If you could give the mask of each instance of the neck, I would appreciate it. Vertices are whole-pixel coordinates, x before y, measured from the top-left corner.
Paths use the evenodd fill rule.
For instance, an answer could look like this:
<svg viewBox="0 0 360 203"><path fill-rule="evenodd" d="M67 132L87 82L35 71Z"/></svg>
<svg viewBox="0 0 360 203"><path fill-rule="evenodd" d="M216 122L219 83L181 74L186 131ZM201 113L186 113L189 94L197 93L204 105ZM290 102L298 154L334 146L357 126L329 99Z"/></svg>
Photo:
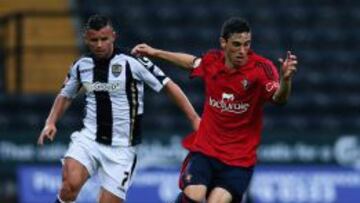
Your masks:
<svg viewBox="0 0 360 203"><path fill-rule="evenodd" d="M228 57L225 57L225 66L229 68L230 69L235 69L235 67L233 63L232 64Z"/></svg>
<svg viewBox="0 0 360 203"><path fill-rule="evenodd" d="M111 49L113 50L106 55L106 56L100 58L96 57L95 57L97 61L106 61L110 59L111 59L114 54L114 49Z"/></svg>

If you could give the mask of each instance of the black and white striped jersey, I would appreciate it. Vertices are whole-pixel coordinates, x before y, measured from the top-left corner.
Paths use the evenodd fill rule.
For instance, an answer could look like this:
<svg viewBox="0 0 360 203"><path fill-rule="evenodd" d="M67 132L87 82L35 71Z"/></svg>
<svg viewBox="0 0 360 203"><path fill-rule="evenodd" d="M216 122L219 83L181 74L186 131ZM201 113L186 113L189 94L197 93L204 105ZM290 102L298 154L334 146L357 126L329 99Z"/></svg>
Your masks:
<svg viewBox="0 0 360 203"><path fill-rule="evenodd" d="M140 123L143 112L144 82L158 93L169 80L161 70L147 58L135 58L120 52L116 48L113 55L109 60L96 60L91 55L82 57L72 66L62 89L60 95L70 98L74 98L77 94L79 89L83 86L86 91L86 95L85 116L83 120L84 128L90 132L88 136L98 142L109 145L131 146L140 143L141 139L141 134Z"/></svg>

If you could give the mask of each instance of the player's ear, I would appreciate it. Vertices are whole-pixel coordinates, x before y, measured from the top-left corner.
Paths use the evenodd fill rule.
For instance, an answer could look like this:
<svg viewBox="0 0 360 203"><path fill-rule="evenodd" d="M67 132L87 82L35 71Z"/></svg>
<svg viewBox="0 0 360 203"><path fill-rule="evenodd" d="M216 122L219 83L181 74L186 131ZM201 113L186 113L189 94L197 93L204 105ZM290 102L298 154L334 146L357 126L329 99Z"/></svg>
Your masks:
<svg viewBox="0 0 360 203"><path fill-rule="evenodd" d="M83 40L86 45L88 45L88 41L89 43L87 35L87 31L84 31L82 34Z"/></svg>
<svg viewBox="0 0 360 203"><path fill-rule="evenodd" d="M113 39L114 42L116 40L118 36L117 32L113 31L112 33Z"/></svg>
<svg viewBox="0 0 360 203"><path fill-rule="evenodd" d="M225 49L226 45L226 40L222 37L219 38L220 45L222 49Z"/></svg>

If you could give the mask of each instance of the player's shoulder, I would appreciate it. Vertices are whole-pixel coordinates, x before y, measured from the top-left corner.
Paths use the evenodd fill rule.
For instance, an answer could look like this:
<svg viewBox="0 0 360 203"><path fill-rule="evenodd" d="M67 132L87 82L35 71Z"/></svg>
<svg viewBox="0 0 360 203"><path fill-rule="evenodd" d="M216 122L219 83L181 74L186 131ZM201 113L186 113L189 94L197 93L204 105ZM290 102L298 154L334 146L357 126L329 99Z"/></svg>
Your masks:
<svg viewBox="0 0 360 203"><path fill-rule="evenodd" d="M261 73L261 75L266 75L268 79L276 80L278 73L277 74L277 69L271 60L263 56L253 53L254 55L250 58L253 58L254 62L254 65L255 69Z"/></svg>
<svg viewBox="0 0 360 203"><path fill-rule="evenodd" d="M89 56L85 54L81 56L80 56L74 60L70 66L70 69L80 69L78 68L83 67L88 66L93 64L92 58Z"/></svg>
<svg viewBox="0 0 360 203"><path fill-rule="evenodd" d="M115 55L118 57L121 57L127 61L129 62L130 66L137 65L141 65L147 67L152 66L153 64L151 60L147 57L143 56L139 56L132 54L130 49L126 48L119 48L118 51L119 54Z"/></svg>
<svg viewBox="0 0 360 203"><path fill-rule="evenodd" d="M82 63L85 64L93 64L93 59L91 54L90 53L86 53L80 56L76 59L74 60L73 65L82 64Z"/></svg>
<svg viewBox="0 0 360 203"><path fill-rule="evenodd" d="M213 69L217 63L218 61L222 61L223 55L223 51L221 50L215 49L211 49L209 50L203 54L202 55L201 57L197 58L197 59L201 58L201 60L196 60L200 62L196 67L201 66L206 69Z"/></svg>
<svg viewBox="0 0 360 203"><path fill-rule="evenodd" d="M261 55L254 52L249 53L253 56L251 57L255 62L268 64L272 64L273 63L269 58L265 58L267 57Z"/></svg>
<svg viewBox="0 0 360 203"><path fill-rule="evenodd" d="M202 60L204 60L210 62L221 59L223 55L223 51L218 49L212 49L208 50L204 55L203 53Z"/></svg>
<svg viewBox="0 0 360 203"><path fill-rule="evenodd" d="M273 61L261 55L254 52L252 52L250 53L251 57L251 60L253 60L255 67L272 66L274 66Z"/></svg>
<svg viewBox="0 0 360 203"><path fill-rule="evenodd" d="M116 47L114 49L113 58L112 56L111 60L125 60L127 61L132 60L132 57L128 49L124 48L120 48Z"/></svg>
<svg viewBox="0 0 360 203"><path fill-rule="evenodd" d="M151 68L155 65L154 64L149 58L144 56L126 55L128 61L131 68L140 69L146 68L147 69Z"/></svg>

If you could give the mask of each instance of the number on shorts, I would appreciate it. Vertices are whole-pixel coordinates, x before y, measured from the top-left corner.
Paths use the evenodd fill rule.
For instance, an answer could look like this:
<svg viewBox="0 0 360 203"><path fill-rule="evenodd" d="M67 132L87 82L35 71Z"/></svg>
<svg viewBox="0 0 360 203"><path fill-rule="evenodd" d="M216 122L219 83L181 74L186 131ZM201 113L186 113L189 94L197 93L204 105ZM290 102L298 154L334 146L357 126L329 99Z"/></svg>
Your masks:
<svg viewBox="0 0 360 203"><path fill-rule="evenodd" d="M124 173L125 176L122 181L121 185L123 188L126 182L127 182L129 178L129 175L130 173L126 171Z"/></svg>

